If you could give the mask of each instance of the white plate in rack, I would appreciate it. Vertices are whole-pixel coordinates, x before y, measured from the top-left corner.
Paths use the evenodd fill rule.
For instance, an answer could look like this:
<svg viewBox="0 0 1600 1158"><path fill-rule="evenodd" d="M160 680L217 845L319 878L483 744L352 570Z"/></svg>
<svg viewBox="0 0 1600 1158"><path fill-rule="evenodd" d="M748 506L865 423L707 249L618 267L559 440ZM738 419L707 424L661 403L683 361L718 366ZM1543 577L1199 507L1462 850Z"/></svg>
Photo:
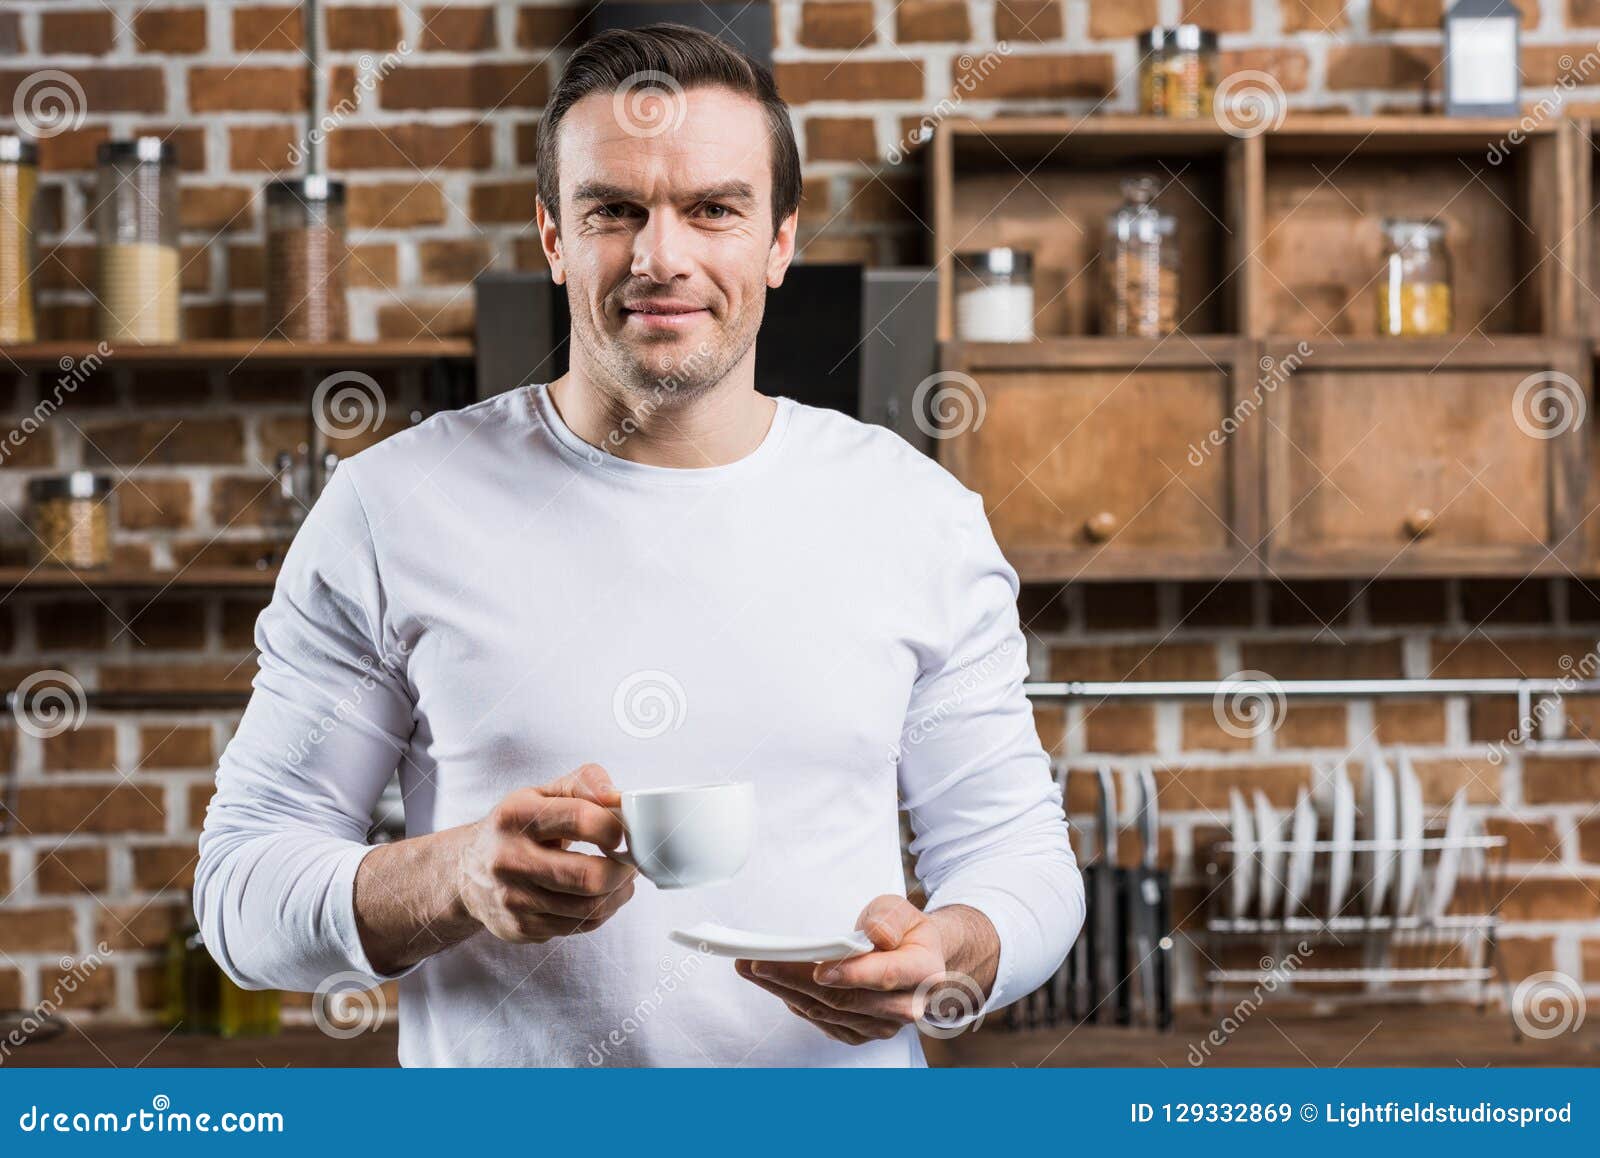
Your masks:
<svg viewBox="0 0 1600 1158"><path fill-rule="evenodd" d="M1257 864L1258 886L1258 916L1265 919L1273 916L1282 894L1284 865L1287 851L1281 846L1285 838L1285 816L1277 811L1259 788L1254 795L1256 838L1262 845ZM1279 848L1268 848L1268 844L1278 844Z"/></svg>
<svg viewBox="0 0 1600 1158"><path fill-rule="evenodd" d="M1363 819L1365 840L1376 842L1395 842L1398 829L1395 782L1393 773L1379 751L1374 750L1369 759L1365 784ZM1396 854L1392 848L1366 850L1362 857L1364 883L1362 889L1364 908L1369 917L1383 913L1396 867Z"/></svg>
<svg viewBox="0 0 1600 1158"><path fill-rule="evenodd" d="M1460 847L1452 847L1448 842L1458 842L1467 836L1469 829L1467 811L1466 789L1459 789L1451 801L1443 836L1446 844L1441 851L1435 869L1433 882L1427 906L1428 913L1436 918L1445 914L1453 898L1463 852Z"/></svg>
<svg viewBox="0 0 1600 1158"><path fill-rule="evenodd" d="M1348 895L1352 866L1353 851L1351 847L1355 832L1355 796L1346 770L1342 762L1334 770L1332 780L1332 815L1330 839L1334 846L1329 855L1329 886L1327 919L1333 919L1340 915Z"/></svg>
<svg viewBox="0 0 1600 1158"><path fill-rule="evenodd" d="M1253 891L1255 868L1255 838L1250 813L1241 794L1235 789L1230 789L1230 811L1231 839L1234 846L1230 882L1229 905L1230 916L1234 919L1244 918L1248 910Z"/></svg>
<svg viewBox="0 0 1600 1158"><path fill-rule="evenodd" d="M1293 815L1290 839L1291 847L1287 867L1283 916L1289 919L1298 917L1311 883L1315 861L1314 845L1317 833L1317 815L1309 790L1303 786L1299 792Z"/></svg>
<svg viewBox="0 0 1600 1158"><path fill-rule="evenodd" d="M1404 844L1399 853L1394 912L1397 917L1412 916L1419 897L1423 863L1421 843L1424 837L1425 820L1422 788L1408 755L1402 753L1398 759L1399 837Z"/></svg>

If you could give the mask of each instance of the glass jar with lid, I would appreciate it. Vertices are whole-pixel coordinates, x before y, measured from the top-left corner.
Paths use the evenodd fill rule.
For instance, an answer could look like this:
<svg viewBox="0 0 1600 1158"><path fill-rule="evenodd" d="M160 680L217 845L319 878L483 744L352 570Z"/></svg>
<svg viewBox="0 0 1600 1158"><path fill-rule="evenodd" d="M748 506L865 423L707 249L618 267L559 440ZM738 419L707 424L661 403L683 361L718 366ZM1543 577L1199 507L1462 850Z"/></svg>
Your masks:
<svg viewBox="0 0 1600 1158"><path fill-rule="evenodd" d="M347 337L346 270L347 265L345 184L315 173L301 178L273 181L266 189L266 320L268 337L307 342L339 341Z"/></svg>
<svg viewBox="0 0 1600 1158"><path fill-rule="evenodd" d="M111 563L112 481L108 476L80 470L61 475L34 478L29 484L33 559L39 565L87 569L107 567Z"/></svg>
<svg viewBox="0 0 1600 1158"><path fill-rule="evenodd" d="M1140 67L1140 112L1145 115L1182 119L1193 119L1211 115L1216 79L1217 36L1215 32L1190 24L1150 28L1137 38Z"/></svg>
<svg viewBox="0 0 1600 1158"><path fill-rule="evenodd" d="M93 210L99 247L99 336L108 341L168 343L180 340L180 252L178 240L178 171L176 146L160 137L146 136L130 140L106 142L98 150L98 182Z"/></svg>
<svg viewBox="0 0 1600 1158"><path fill-rule="evenodd" d="M1155 208L1154 201L1160 187L1155 177L1143 176L1125 180L1122 185L1123 204L1108 217L1102 256L1101 333L1114 336L1158 337L1175 331L1178 323L1179 289L1179 257L1176 218Z"/></svg>
<svg viewBox="0 0 1600 1158"><path fill-rule="evenodd" d="M32 272L36 267L36 228L34 215L38 183L37 146L32 142L16 135L0 135L0 343L30 343L37 338Z"/></svg>
<svg viewBox="0 0 1600 1158"><path fill-rule="evenodd" d="M1376 284L1378 334L1405 337L1446 335L1453 329L1453 295L1451 262L1442 223L1416 219L1388 218L1382 222L1384 267Z"/></svg>
<svg viewBox="0 0 1600 1158"><path fill-rule="evenodd" d="M957 338L968 341L1023 342L1034 339L1034 294L1032 280L1032 256L1025 251L1006 247L996 247L984 250L955 254L955 328Z"/></svg>

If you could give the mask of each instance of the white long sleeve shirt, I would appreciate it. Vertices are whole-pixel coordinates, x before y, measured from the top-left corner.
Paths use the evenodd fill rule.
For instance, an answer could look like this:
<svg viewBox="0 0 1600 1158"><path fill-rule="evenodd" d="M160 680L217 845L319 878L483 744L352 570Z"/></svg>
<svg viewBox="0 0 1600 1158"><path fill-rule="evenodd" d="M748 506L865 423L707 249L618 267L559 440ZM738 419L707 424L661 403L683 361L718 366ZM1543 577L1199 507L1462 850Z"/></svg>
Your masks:
<svg viewBox="0 0 1600 1158"><path fill-rule="evenodd" d="M1000 935L999 973L986 1012L1026 994L1056 970L1083 922L1083 892L1060 805L1021 685L1028 669L1015 606L1017 579L994 543L979 499L890 432L782 398L764 442L739 462L696 470L643 465L600 453L567 428L543 387L528 387L432 418L342 463L296 537L254 636L261 656L250 703L222 757L201 843L195 902L209 950L240 985L313 991L346 974L380 982L357 937L352 891L372 808L398 766L409 836L480 820L507 794L597 761L622 789L742 780L756 786L757 842L744 871L725 885L661 892L641 877L634 897L599 931L534 945L508 944L483 931L401 974L400 1061L410 1065L924 1065L915 1031L854 1048L832 1040L718 959L670 942L668 932L704 921L786 934L848 931L874 896L905 893L897 807L909 811L916 868L932 909L962 903L986 913Z"/></svg>

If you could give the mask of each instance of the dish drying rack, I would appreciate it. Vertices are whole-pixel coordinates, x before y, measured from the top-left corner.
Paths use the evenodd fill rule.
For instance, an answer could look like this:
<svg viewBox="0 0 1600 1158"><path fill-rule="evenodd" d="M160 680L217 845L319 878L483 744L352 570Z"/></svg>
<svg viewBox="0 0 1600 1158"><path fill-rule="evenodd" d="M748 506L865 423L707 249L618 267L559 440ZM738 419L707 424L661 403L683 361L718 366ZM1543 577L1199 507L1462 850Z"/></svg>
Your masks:
<svg viewBox="0 0 1600 1158"><path fill-rule="evenodd" d="M1419 840L1318 840L1311 844L1314 862L1310 887L1297 917L1232 917L1225 882L1231 867L1216 854L1293 854L1296 846L1289 840L1239 842L1228 840L1213 844L1205 872L1209 887L1208 913L1200 944L1210 965L1203 973L1202 1000L1210 1013L1219 987L1279 983L1290 987L1324 984L1472 983L1479 1010L1486 1007L1489 984L1500 983L1510 1009L1510 985L1502 966L1497 943L1507 852L1507 837L1474 833L1452 838L1430 834ZM1425 856L1418 913L1403 916L1363 913L1361 853L1398 855L1419 848ZM1352 891L1338 915L1328 918L1308 911L1317 900L1327 899L1333 855L1353 856ZM1461 858L1448 912L1435 914L1428 910L1435 893L1440 856L1448 849ZM1362 947L1361 965L1315 965L1316 946L1354 941ZM1252 939L1265 939L1264 956L1257 969L1215 965L1230 956L1229 944ZM1439 951L1440 961L1432 965L1394 965L1394 949L1414 948L1427 957L1429 948ZM1287 952L1301 942L1309 943L1311 964L1286 967Z"/></svg>

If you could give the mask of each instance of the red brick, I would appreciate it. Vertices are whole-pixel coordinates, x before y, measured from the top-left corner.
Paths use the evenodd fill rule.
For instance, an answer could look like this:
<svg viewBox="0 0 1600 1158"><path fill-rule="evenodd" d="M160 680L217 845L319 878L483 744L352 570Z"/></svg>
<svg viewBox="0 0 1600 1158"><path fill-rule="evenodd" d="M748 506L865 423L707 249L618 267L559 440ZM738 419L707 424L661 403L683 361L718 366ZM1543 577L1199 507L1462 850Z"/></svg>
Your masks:
<svg viewBox="0 0 1600 1158"><path fill-rule="evenodd" d="M86 724L41 740L44 768L48 771L113 771L116 763L116 741L114 727L102 724Z"/></svg>
<svg viewBox="0 0 1600 1158"><path fill-rule="evenodd" d="M487 240L474 238L426 240L418 243L419 279L424 285L455 285L468 284L492 265L492 252Z"/></svg>
<svg viewBox="0 0 1600 1158"><path fill-rule="evenodd" d="M494 8L487 6L466 6L462 7L428 7L422 12L423 28L420 44L424 51L452 51L471 52L491 50L496 46L496 26Z"/></svg>
<svg viewBox="0 0 1600 1158"><path fill-rule="evenodd" d="M277 7L236 7L233 13L233 44L235 51L241 53L270 52L294 52L302 48L304 19L301 7L296 5Z"/></svg>
<svg viewBox="0 0 1600 1158"><path fill-rule="evenodd" d="M73 909L62 907L44 908L0 908L0 944L10 954L32 952L49 953L72 952L76 948L75 920Z"/></svg>
<svg viewBox="0 0 1600 1158"><path fill-rule="evenodd" d="M134 645L141 653L157 650L198 650L206 645L206 619L203 601L196 599L175 598L169 595L154 602L141 604L132 610L127 621Z"/></svg>
<svg viewBox="0 0 1600 1158"><path fill-rule="evenodd" d="M823 61L787 62L775 64L775 75L778 86L785 100L796 105L825 100L839 101L916 100L923 98L925 89L922 65L914 61L901 59L878 61L848 59L833 62Z"/></svg>
<svg viewBox="0 0 1600 1158"><path fill-rule="evenodd" d="M1089 0L1089 34L1092 39L1131 39L1147 29L1161 23L1156 0Z"/></svg>
<svg viewBox="0 0 1600 1158"><path fill-rule="evenodd" d="M1457 791L1464 788L1471 803L1503 804L1503 769L1484 758L1451 756L1434 759L1413 759L1413 767L1422 787L1424 799L1431 806L1442 806L1453 798Z"/></svg>
<svg viewBox="0 0 1600 1158"><path fill-rule="evenodd" d="M972 28L965 0L903 0L895 6L896 40L903 44L933 42L964 42L972 39Z"/></svg>
<svg viewBox="0 0 1600 1158"><path fill-rule="evenodd" d="M56 55L104 55L112 49L114 40L114 26L110 10L87 9L83 10L47 11L40 14L41 48L44 53Z"/></svg>
<svg viewBox="0 0 1600 1158"><path fill-rule="evenodd" d="M1593 920L1600 917L1600 892L1594 880L1583 880L1568 876L1526 878L1511 885L1502 902L1501 917L1508 921Z"/></svg>
<svg viewBox="0 0 1600 1158"><path fill-rule="evenodd" d="M871 163L878 159L874 122L869 118L809 118L805 125L805 156L808 161L837 161Z"/></svg>
<svg viewBox="0 0 1600 1158"><path fill-rule="evenodd" d="M449 125L414 124L373 127L343 127L330 134L328 144L329 163L336 169L394 168L411 172L414 168L433 169L489 169L493 167L493 127L483 121Z"/></svg>
<svg viewBox="0 0 1600 1158"><path fill-rule="evenodd" d="M113 951L125 949L161 949L172 932L187 921L190 912L186 905L155 902L104 906L96 914L96 940L105 942Z"/></svg>
<svg viewBox="0 0 1600 1158"><path fill-rule="evenodd" d="M445 205L439 186L430 182L397 182L371 185L356 185L350 188L347 203L347 217L352 229L405 229L421 225L442 224L445 217Z"/></svg>
<svg viewBox="0 0 1600 1158"><path fill-rule="evenodd" d="M198 857L198 848L193 842L179 844L144 846L137 846L132 849L134 884L138 890L154 892L177 888L192 888Z"/></svg>
<svg viewBox="0 0 1600 1158"><path fill-rule="evenodd" d="M1491 638L1478 633L1461 640L1438 639L1432 642L1432 669L1428 674L1434 678L1516 677L1520 676L1554 678L1571 674L1593 647L1593 641L1579 637L1559 638Z"/></svg>
<svg viewBox="0 0 1600 1158"><path fill-rule="evenodd" d="M1275 804L1289 808L1295 803L1299 789L1309 783L1310 769L1303 764L1235 765L1221 767L1169 767L1156 769L1160 806L1168 812L1210 811L1220 815L1228 807L1229 789L1237 789L1248 797L1259 788Z"/></svg>
<svg viewBox="0 0 1600 1158"><path fill-rule="evenodd" d="M1377 728L1377 742L1388 745L1399 744L1414 745L1443 743L1446 737L1446 719L1444 703L1438 701L1416 700L1380 700L1373 703L1374 722Z"/></svg>
<svg viewBox="0 0 1600 1158"><path fill-rule="evenodd" d="M1331 90L1378 88L1438 90L1441 84L1440 49L1436 46L1423 46L1368 43L1335 44L1328 47L1326 85Z"/></svg>
<svg viewBox="0 0 1600 1158"><path fill-rule="evenodd" d="M84 108L97 116L115 112L163 112L166 106L166 87L163 71L154 67L74 67L64 69L78 84L84 92ZM14 107L17 93L37 74L36 70L0 70L0 107L10 110ZM24 101L40 82L34 81L32 86L24 91Z"/></svg>
<svg viewBox="0 0 1600 1158"><path fill-rule="evenodd" d="M379 95L382 108L391 110L448 108L477 109L535 108L544 103L547 92L546 70L543 64L517 63L482 63L471 66L402 66L389 73L380 83Z"/></svg>
<svg viewBox="0 0 1600 1158"><path fill-rule="evenodd" d="M37 889L42 895L53 896L102 893L107 887L109 878L108 852L105 848L82 847L56 848L38 856L34 878Z"/></svg>
<svg viewBox="0 0 1600 1158"><path fill-rule="evenodd" d="M211 232L251 230L254 226L253 202L256 190L237 186L216 186L187 183L180 189L179 200L180 225L185 229Z"/></svg>
<svg viewBox="0 0 1600 1158"><path fill-rule="evenodd" d="M125 832L161 832L164 826L165 816L162 792L151 788L117 784L100 787L85 785L52 785L48 787L25 787L18 789L17 815L21 826L35 834L103 834Z"/></svg>
<svg viewBox="0 0 1600 1158"><path fill-rule="evenodd" d="M1184 0L1182 11L1183 22L1197 24L1217 32L1249 32L1252 27L1252 0Z"/></svg>
<svg viewBox="0 0 1600 1158"><path fill-rule="evenodd" d="M133 420L93 426L88 432L94 444L87 455L97 463L139 464L143 466L238 463L243 459L243 431L239 419L231 417L193 417L179 420Z"/></svg>
<svg viewBox="0 0 1600 1158"><path fill-rule="evenodd" d="M1284 32L1336 33L1347 25L1346 0L1279 0Z"/></svg>
<svg viewBox="0 0 1600 1158"><path fill-rule="evenodd" d="M983 75L976 70L959 78L951 93L975 100L1018 99L1100 99L1113 94L1117 83L1113 57L1106 53L1082 53L1073 55L1010 55Z"/></svg>
<svg viewBox="0 0 1600 1158"><path fill-rule="evenodd" d="M1553 824L1546 820L1494 817L1484 820L1485 834L1507 838L1507 855L1512 862L1557 862L1561 857L1560 838Z"/></svg>
<svg viewBox="0 0 1600 1158"><path fill-rule="evenodd" d="M1060 0L997 0L995 11L996 38L1008 42L1040 42L1061 39L1064 35L1064 18Z"/></svg>
<svg viewBox="0 0 1600 1158"><path fill-rule="evenodd" d="M1245 642L1240 648L1242 668L1262 672L1281 680L1302 679L1400 678L1404 676L1401 642L1395 641L1324 643L1272 641Z"/></svg>
<svg viewBox="0 0 1600 1158"><path fill-rule="evenodd" d="M14 1010L22 1007L22 976L20 971L10 967L0 966L0 1008ZM0 13L0 21L4 21L4 15Z"/></svg>
<svg viewBox="0 0 1600 1158"><path fill-rule="evenodd" d="M74 599L37 604L34 609L36 639L41 649L48 652L61 651L90 650L103 647L107 641L108 613L101 603Z"/></svg>
<svg viewBox="0 0 1600 1158"><path fill-rule="evenodd" d="M548 7L541 5L534 7L520 7L517 12L516 39L519 48L546 48L575 44L581 17L580 7Z"/></svg>
<svg viewBox="0 0 1600 1158"><path fill-rule="evenodd" d="M799 43L807 48L852 50L875 43L877 39L875 15L871 4L852 0L848 2L834 2L827 0L823 2L807 2L802 6L799 33Z"/></svg>
<svg viewBox="0 0 1600 1158"><path fill-rule="evenodd" d="M298 112L304 109L306 102L306 76L303 67L198 66L189 69L189 103L193 112L255 111Z"/></svg>
<svg viewBox="0 0 1600 1158"><path fill-rule="evenodd" d="M1182 746L1185 751L1250 751L1255 743L1249 722L1243 720L1235 721L1232 731L1223 727L1212 704L1185 703L1181 708Z"/></svg>
<svg viewBox="0 0 1600 1158"><path fill-rule="evenodd" d="M134 14L133 33L139 49L145 52L177 55L203 53L207 46L207 21L204 7L187 8L145 8Z"/></svg>
<svg viewBox="0 0 1600 1158"><path fill-rule="evenodd" d="M1578 827L1579 855L1585 862L1600 862L1600 819L1584 819Z"/></svg>
<svg viewBox="0 0 1600 1158"><path fill-rule="evenodd" d="M1321 704L1296 701L1288 706L1276 731L1274 744L1279 750L1300 749L1344 749L1348 743L1348 712L1345 704Z"/></svg>
<svg viewBox="0 0 1600 1158"><path fill-rule="evenodd" d="M292 123L281 124L230 126L228 132L230 168L236 171L252 171L275 172L297 169L294 152L301 147L303 135L300 127Z"/></svg>
<svg viewBox="0 0 1600 1158"><path fill-rule="evenodd" d="M169 479L141 477L136 484L125 479L116 486L116 505L119 525L129 530L175 529L191 525L193 516L192 493L189 481L181 478Z"/></svg>
<svg viewBox="0 0 1600 1158"><path fill-rule="evenodd" d="M113 967L97 958L87 958L71 971L46 968L41 974L41 997L59 1008L78 1012L109 1010L115 1003L115 972Z"/></svg>
<svg viewBox="0 0 1600 1158"><path fill-rule="evenodd" d="M1051 650L1051 679L1057 681L1186 680L1216 679L1220 677L1216 648L1212 644L1167 642L1153 645L1121 644L1058 646Z"/></svg>
<svg viewBox="0 0 1600 1158"><path fill-rule="evenodd" d="M473 221L480 223L524 223L533 221L536 186L532 180L486 182L475 185L471 192L469 211Z"/></svg>
<svg viewBox="0 0 1600 1158"><path fill-rule="evenodd" d="M100 671L101 689L109 691L145 690L182 692L203 690L248 691L255 672L254 664L228 662L175 661L164 663L143 663L134 665L103 664ZM251 548L259 554L259 544Z"/></svg>
<svg viewBox="0 0 1600 1158"><path fill-rule="evenodd" d="M1600 798L1600 758L1583 752L1574 756L1530 754L1523 756L1523 798L1530 804L1555 803L1592 803Z"/></svg>
<svg viewBox="0 0 1600 1158"><path fill-rule="evenodd" d="M1515 983L1534 974L1551 971L1555 968L1554 949L1554 939L1549 937L1531 938L1502 938L1497 941L1500 963L1507 981Z"/></svg>
<svg viewBox="0 0 1600 1158"><path fill-rule="evenodd" d="M1145 704L1106 703L1085 704L1083 712L1086 750L1096 754L1133 754L1153 751L1155 746L1155 712L1152 706Z"/></svg>
<svg viewBox="0 0 1600 1158"><path fill-rule="evenodd" d="M325 8L327 46L334 51L352 51L371 50L385 52L396 48L402 40L402 34L398 9L392 6L346 7Z"/></svg>

